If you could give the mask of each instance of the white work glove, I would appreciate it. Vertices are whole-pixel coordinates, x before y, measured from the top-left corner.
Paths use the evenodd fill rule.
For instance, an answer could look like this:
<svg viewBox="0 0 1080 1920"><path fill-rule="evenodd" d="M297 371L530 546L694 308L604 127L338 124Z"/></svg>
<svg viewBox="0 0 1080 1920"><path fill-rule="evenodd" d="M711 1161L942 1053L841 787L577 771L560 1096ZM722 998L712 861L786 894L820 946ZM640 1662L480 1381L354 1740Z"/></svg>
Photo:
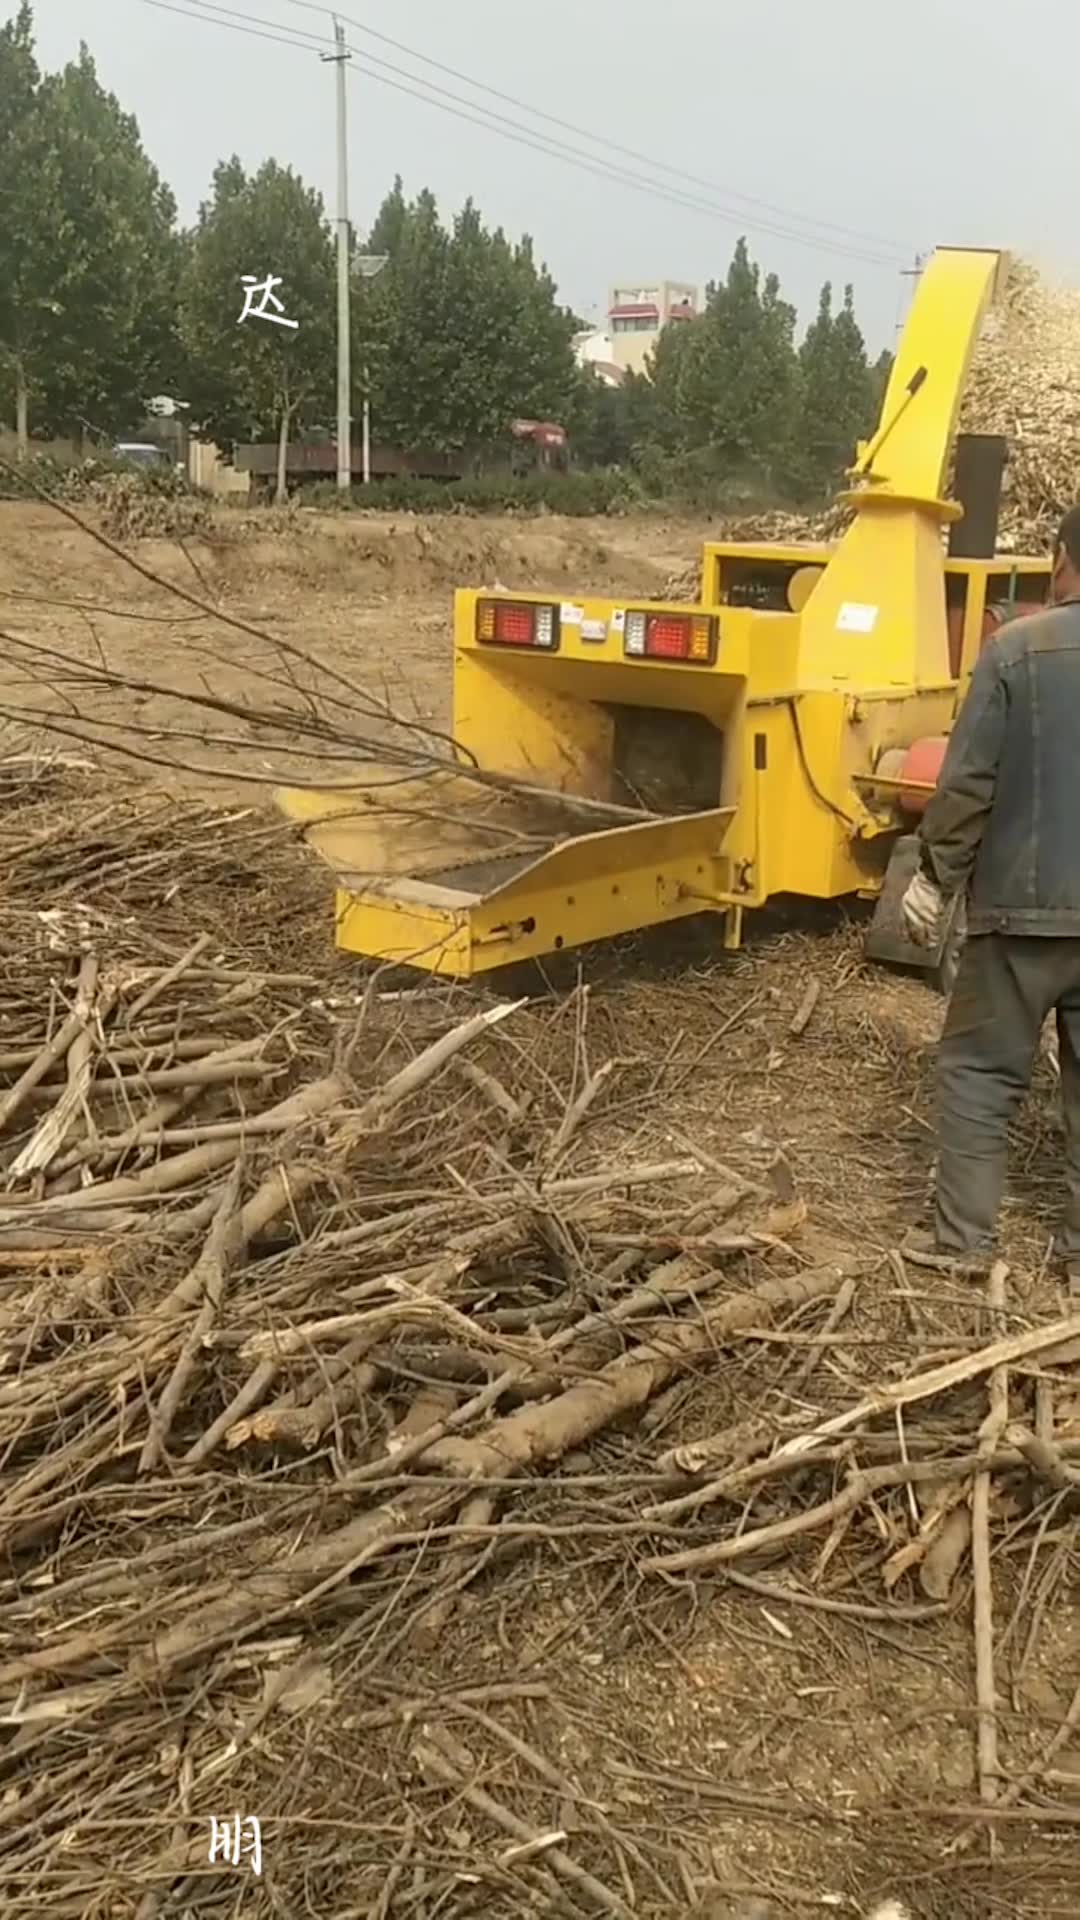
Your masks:
<svg viewBox="0 0 1080 1920"><path fill-rule="evenodd" d="M909 884L902 898L901 911L908 938L918 947L932 947L939 937L944 908L944 898L938 886L919 870Z"/></svg>

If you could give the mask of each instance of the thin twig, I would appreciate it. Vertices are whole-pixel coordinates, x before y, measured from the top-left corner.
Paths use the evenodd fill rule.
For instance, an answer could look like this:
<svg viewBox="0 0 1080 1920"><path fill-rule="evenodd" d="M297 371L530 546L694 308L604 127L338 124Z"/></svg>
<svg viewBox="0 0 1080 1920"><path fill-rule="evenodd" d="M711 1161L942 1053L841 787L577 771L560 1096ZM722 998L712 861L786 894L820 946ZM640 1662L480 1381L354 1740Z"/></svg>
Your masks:
<svg viewBox="0 0 1080 1920"><path fill-rule="evenodd" d="M972 1556L974 1583L973 1614L975 1657L979 1794L984 1805L991 1805L997 1797L999 1775L997 1701L995 1677L993 1598L989 1519L991 1472L985 1465L975 1473L972 1498ZM1008 1424L1008 1372L1005 1363L998 1363L991 1372L989 1384L990 1409L980 1431L980 1452L989 1461ZM990 1327L1000 1334L1005 1312L1007 1266L999 1261L992 1266L987 1285Z"/></svg>

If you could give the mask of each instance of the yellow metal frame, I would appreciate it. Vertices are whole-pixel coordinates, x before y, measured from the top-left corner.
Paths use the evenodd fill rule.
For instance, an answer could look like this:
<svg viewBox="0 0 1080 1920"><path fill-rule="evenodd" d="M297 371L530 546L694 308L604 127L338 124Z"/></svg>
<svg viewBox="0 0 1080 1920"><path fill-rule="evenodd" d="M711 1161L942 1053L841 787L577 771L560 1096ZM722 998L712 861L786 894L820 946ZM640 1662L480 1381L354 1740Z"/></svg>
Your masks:
<svg viewBox="0 0 1080 1920"><path fill-rule="evenodd" d="M579 816L549 827L548 843L519 858L504 856L517 842L492 825L489 794L463 773L414 812L430 816L418 838L413 818L394 831L361 797L288 793L280 800L339 874L337 942L352 952L462 977L708 909L724 915L726 943L738 944L744 910L784 893L827 899L878 891L898 827L895 783L870 778L882 757L950 727L960 687L977 654L991 585L1047 574L1039 560L946 561L942 529L960 510L942 496L964 381L981 320L1003 272L999 253L944 250L933 256L917 291L874 437L861 451L848 495L853 522L835 546L709 544L704 551L703 602L719 620L719 647L711 666L627 656L626 615L642 603L587 594L560 603L558 645L553 651L483 644L476 638L478 601L498 597L547 605L547 595L458 592L454 600L453 732L464 758L548 794L576 796ZM616 711L627 706L699 716L717 733L717 803L703 812L629 818L615 768ZM787 584L788 602L766 609L733 603L727 588L748 564ZM949 674L946 580L966 579L961 681ZM595 809L595 819L580 819L582 802Z"/></svg>
<svg viewBox="0 0 1080 1920"><path fill-rule="evenodd" d="M437 974L469 975L690 915L715 905L727 893L728 869L720 849L733 809L664 818L634 826L567 839L488 895L448 889L420 881L400 882L377 908L372 897L341 890L338 899L338 943L351 951L369 952L373 912L378 918L379 959L419 965Z"/></svg>
<svg viewBox="0 0 1080 1920"><path fill-rule="evenodd" d="M1046 586L1051 570L1051 562L1045 557L998 555L992 560L949 561L946 565L947 575L961 571L969 582L963 630L958 695L962 695L979 653L982 642L984 616L989 606L996 604L1008 604L1010 600L1025 601L1024 582L1037 580ZM1000 582L997 592L991 590L995 582Z"/></svg>

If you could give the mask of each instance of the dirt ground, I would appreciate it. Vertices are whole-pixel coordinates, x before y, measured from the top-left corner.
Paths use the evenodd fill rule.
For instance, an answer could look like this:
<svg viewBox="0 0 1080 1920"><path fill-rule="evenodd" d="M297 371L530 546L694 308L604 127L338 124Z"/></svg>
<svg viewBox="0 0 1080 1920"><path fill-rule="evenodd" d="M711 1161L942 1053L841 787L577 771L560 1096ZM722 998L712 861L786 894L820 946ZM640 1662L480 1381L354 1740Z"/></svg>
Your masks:
<svg viewBox="0 0 1080 1920"><path fill-rule="evenodd" d="M687 1582L643 1574L633 1548L553 1541L499 1598L482 1579L469 1586L438 1653L439 1685L460 1691L482 1678L543 1678L545 1691L530 1708L528 1741L553 1764L555 1780L525 1782L514 1754L504 1750L491 1779L514 1782L533 1825L576 1833L580 1798L636 1838L642 1860L621 1853L629 1904L660 1914L649 1863L663 1863L662 1884L698 1894L710 1875L726 1894L770 1897L780 1913L838 1912L856 1920L873 1897L901 1895L915 1920L1080 1915L1080 1847L1070 1822L1004 1824L1001 1852L949 1846L976 1794L970 1579L962 1573L939 1614L909 1621L892 1604L920 1598L916 1589L883 1592L877 1570L892 1522L870 1507L845 1540L844 1588L814 1544L795 1563L824 1605L782 1605L717 1573ZM801 1266L855 1251L868 1263L842 1336L825 1349L814 1403L848 1404L869 1365L886 1380L911 1372L982 1326L969 1283L898 1268L889 1255L924 1207L933 1156L928 1073L942 1007L920 981L884 975L863 963L861 915L792 909L760 917L741 956L720 955L708 920L580 956L547 977L551 995L588 983L592 1055L619 1063L592 1144L609 1157L698 1151L754 1182L774 1178L779 1158L808 1214L796 1243ZM140 542L136 558L232 614L303 644L435 726L448 719L451 588L460 583L651 594L710 537L707 526L657 520L510 519L224 515L221 539ZM56 714L57 674L3 644L3 631L64 657L72 732L90 711L70 682L72 662L105 660L124 680L145 677L166 691L93 693L91 711L153 761L156 736L186 721L174 693L209 679L241 707L266 659L257 642L179 607L44 506L0 504L0 699L11 711L0 752L25 746L43 704ZM345 1869L309 1888L300 1869L305 1827L394 1788L395 1749L381 1751L375 1776L363 1715L429 1680L420 1654L389 1671L373 1646L335 1674L333 1715L260 1735L257 1768L229 1791L257 1795L260 1766L288 1781L276 1846L291 1848L290 1889L261 1911L334 1919L436 1913L405 1882L381 1904L350 1905ZM1038 1551L1019 1514L997 1534L1001 1718L1005 1767L1014 1775L1037 1759L1066 1716L1080 1666L1080 1624L1072 1601L1076 1527L1056 1508ZM754 1416L789 1418L805 1403L791 1350L759 1340L665 1395L647 1425L611 1432L563 1471L633 1476L674 1444ZM1003 1235L1015 1311L1063 1312L1046 1265L1059 1142L1051 1073L1045 1067L1019 1127ZM324 953L318 915L290 924L290 949L340 993L350 974L332 955L328 887ZM1056 1754L1054 1796L1080 1813L1080 1734ZM405 1826L363 1833L390 1875ZM536 1522L553 1525L569 1511L557 1483L535 1496ZM792 1036L791 1021L811 978L822 994L804 1034ZM221 739L211 745L232 794L237 761ZM457 1892L446 1913L495 1911ZM548 1912L594 1912L584 1895ZM852 1603L851 1560L867 1569Z"/></svg>
<svg viewBox="0 0 1080 1920"><path fill-rule="evenodd" d="M282 515L229 510L217 514L212 538L139 541L137 557L147 568L245 621L308 650L328 666L358 679L398 712L441 727L448 723L452 593L456 585L517 585L530 590L620 592L657 596L669 574L693 560L709 528L651 517L583 520L332 514L302 510ZM281 663L261 641L185 608L45 505L0 501L0 625L10 634L61 655L68 664L81 659L154 682L161 692L71 693L71 723L78 727L91 713L102 731L120 727L138 750L154 757L156 727L200 727L190 710L168 695L208 687L225 698L295 706L298 691L281 681ZM0 656L0 698L56 712L60 701L52 659ZM219 738L209 753L194 739L187 748L195 764L239 764ZM255 732L240 716L219 731L250 742Z"/></svg>

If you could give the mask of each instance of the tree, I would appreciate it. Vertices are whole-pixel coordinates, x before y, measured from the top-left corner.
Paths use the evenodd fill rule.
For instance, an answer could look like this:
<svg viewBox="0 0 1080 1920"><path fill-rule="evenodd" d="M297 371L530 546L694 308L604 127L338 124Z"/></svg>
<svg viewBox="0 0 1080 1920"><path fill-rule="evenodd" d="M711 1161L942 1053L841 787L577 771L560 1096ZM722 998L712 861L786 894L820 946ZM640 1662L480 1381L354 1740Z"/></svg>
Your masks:
<svg viewBox="0 0 1080 1920"><path fill-rule="evenodd" d="M384 199L368 239L367 252L377 255L391 255L397 252L402 242L409 217L409 208L404 195L402 176L397 174L391 190Z"/></svg>
<svg viewBox="0 0 1080 1920"><path fill-rule="evenodd" d="M412 447L474 456L503 443L514 417L554 418L565 423L574 398L577 374L571 348L577 322L557 301L555 287L545 267L537 265L529 239L513 245L501 230L489 231L471 200L460 210L449 233L441 222L433 194L425 190L407 204L398 180L381 208L368 242L368 251L389 253L389 266L365 289L358 307L358 351L371 372L372 399L380 437Z"/></svg>
<svg viewBox="0 0 1080 1920"><path fill-rule="evenodd" d="M868 430L874 414L874 379L868 365L864 341L854 316L852 287L846 287L843 308L834 315L831 283L822 287L817 316L807 331L799 352L801 383L798 438L792 456L792 480L801 493L817 495L836 483L853 461L857 442Z"/></svg>
<svg viewBox="0 0 1080 1920"><path fill-rule="evenodd" d="M77 60L41 83L41 112L59 159L62 220L67 243L62 308L51 331L48 364L42 375L43 405L52 422L61 427L75 421L111 434L134 426L152 395L176 384L179 367L176 308L181 250L175 229L176 203L142 148L137 122L101 87L89 52L83 45Z"/></svg>
<svg viewBox="0 0 1080 1920"><path fill-rule="evenodd" d="M624 375L618 394L618 408L621 425L621 436L628 450L627 458L636 463L644 450L657 443L661 437L660 405L657 386L647 372L643 374L628 370ZM675 337L681 336L685 329L681 326L667 330Z"/></svg>
<svg viewBox="0 0 1080 1920"><path fill-rule="evenodd" d="M777 275L764 276L740 239L724 280L708 286L705 311L692 321L668 325L660 335L643 382L628 383L622 399L637 417L628 434L637 464L652 468L660 485L668 485L675 464L686 479L730 484L748 480L754 489L811 496L835 482L852 459L857 440L871 429L892 361L887 354L871 370L855 316L852 289L846 288L842 310L834 312L831 285L823 288L816 318L796 352L794 308L783 298Z"/></svg>
<svg viewBox="0 0 1080 1920"><path fill-rule="evenodd" d="M400 210L386 203L365 250L389 252L388 266L376 279L362 286L356 306L360 351L369 372L372 403L380 439L409 446L443 450L447 443L445 427L448 386L453 372L447 236L440 221L434 195L425 191L397 217ZM374 243L381 237L386 243L381 248Z"/></svg>
<svg viewBox="0 0 1080 1920"><path fill-rule="evenodd" d="M577 371L572 345L579 325L573 313L559 303L556 285L545 264L536 262L532 239L526 235L513 249L508 298L518 317L511 334L513 352L503 370L502 417L507 419L520 410L530 417L551 417L561 422L570 407ZM500 231L495 237L502 250L507 245Z"/></svg>
<svg viewBox="0 0 1080 1920"><path fill-rule="evenodd" d="M172 197L141 148L137 124L99 84L87 48L59 74L41 78L34 59L31 9L24 0L15 19L0 30L0 364L14 409L20 449L25 452L32 408L43 423L63 430L76 421L111 432L130 424L175 369L173 311L178 254Z"/></svg>
<svg viewBox="0 0 1080 1920"><path fill-rule="evenodd" d="M333 246L320 195L290 170L270 160L249 178L235 156L215 169L212 198L201 206L182 281L180 304L180 337L187 364L186 395L194 424L220 441L277 437L277 499L286 497L286 450L291 429L333 409L335 384L335 270ZM240 322L245 302L244 274L263 280L275 276L274 295L295 327L253 315Z"/></svg>
<svg viewBox="0 0 1080 1920"><path fill-rule="evenodd" d="M589 364L578 369L566 422L576 465L609 468L627 464L633 456L633 441L629 432L630 418L622 387L610 384Z"/></svg>
<svg viewBox="0 0 1080 1920"><path fill-rule="evenodd" d="M794 344L795 310L781 298L778 279L772 274L762 283L760 268L751 260L745 240L739 241L725 280L708 286L705 311L693 320L668 326L659 338L651 373L658 400L658 428L668 451L701 452L718 474L775 481L783 471L792 433L798 374Z"/></svg>
<svg viewBox="0 0 1080 1920"><path fill-rule="evenodd" d="M895 356L890 350L884 348L870 370L870 386L872 415L876 418L880 416L893 367Z"/></svg>
<svg viewBox="0 0 1080 1920"><path fill-rule="evenodd" d="M40 77L34 54L32 13L27 0L22 0L18 13L0 29L0 363L6 398L13 400L20 455L26 450L32 386L57 305L62 266L56 210L57 178L56 156L50 156L39 109Z"/></svg>

